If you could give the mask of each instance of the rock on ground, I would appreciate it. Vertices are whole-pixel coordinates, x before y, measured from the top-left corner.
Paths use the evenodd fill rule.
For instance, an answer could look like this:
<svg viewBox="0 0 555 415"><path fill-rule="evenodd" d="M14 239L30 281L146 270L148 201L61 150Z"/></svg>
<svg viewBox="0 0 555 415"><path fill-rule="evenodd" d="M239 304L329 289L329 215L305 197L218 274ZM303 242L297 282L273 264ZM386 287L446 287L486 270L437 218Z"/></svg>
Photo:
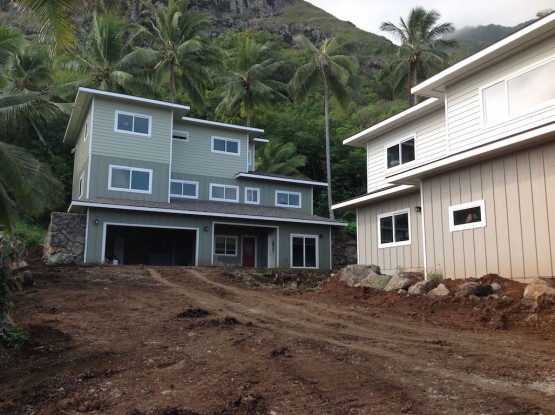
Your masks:
<svg viewBox="0 0 555 415"><path fill-rule="evenodd" d="M497 292L498 291L502 288L500 284L498 283L492 283L491 285L493 292Z"/></svg>
<svg viewBox="0 0 555 415"><path fill-rule="evenodd" d="M426 294L434 288L434 282L432 281L420 281L408 288L408 293L412 295L415 295Z"/></svg>
<svg viewBox="0 0 555 415"><path fill-rule="evenodd" d="M389 281L386 286L385 285L384 291L388 292L391 291L400 290L398 289L406 290L410 287L411 283L409 279L398 275L394 275Z"/></svg>
<svg viewBox="0 0 555 415"><path fill-rule="evenodd" d="M343 282L352 287L362 283L362 281L366 278L371 274L381 274L380 267L376 265L349 265L338 272L339 279Z"/></svg>
<svg viewBox="0 0 555 415"><path fill-rule="evenodd" d="M382 275L371 272L360 284L360 286L373 288L383 290L386 285L388 284L392 277L387 275Z"/></svg>
<svg viewBox="0 0 555 415"><path fill-rule="evenodd" d="M443 297L449 295L450 293L449 289L442 283L440 283L437 287L428 292L429 297L430 296L437 297Z"/></svg>
<svg viewBox="0 0 555 415"><path fill-rule="evenodd" d="M468 297L472 295L477 297L481 297L489 295L493 293L493 289L491 285L487 284L482 284L475 282L466 282L459 286L455 295L458 297Z"/></svg>
<svg viewBox="0 0 555 415"><path fill-rule="evenodd" d="M546 281L538 278L527 285L524 291L523 298L528 299L537 300L540 296L545 295L555 295L555 289L550 287Z"/></svg>
<svg viewBox="0 0 555 415"><path fill-rule="evenodd" d="M47 260L50 263L72 263L76 261L76 259L75 255L60 252L49 256Z"/></svg>

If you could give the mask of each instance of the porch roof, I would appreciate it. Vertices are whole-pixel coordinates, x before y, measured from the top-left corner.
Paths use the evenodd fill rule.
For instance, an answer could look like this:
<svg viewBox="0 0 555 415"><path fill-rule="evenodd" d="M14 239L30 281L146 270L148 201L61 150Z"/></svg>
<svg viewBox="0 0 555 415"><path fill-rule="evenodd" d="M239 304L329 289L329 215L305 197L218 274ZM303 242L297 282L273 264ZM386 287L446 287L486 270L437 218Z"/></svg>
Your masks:
<svg viewBox="0 0 555 415"><path fill-rule="evenodd" d="M334 226L348 226L345 222L336 221L328 218L307 214L293 208L276 207L200 200L180 200L172 199L170 203L164 202L142 201L107 198L94 198L86 200L73 200L68 210L70 212L79 212L88 207L127 210L145 212L162 213L230 218L248 219L253 220L297 223L316 224Z"/></svg>

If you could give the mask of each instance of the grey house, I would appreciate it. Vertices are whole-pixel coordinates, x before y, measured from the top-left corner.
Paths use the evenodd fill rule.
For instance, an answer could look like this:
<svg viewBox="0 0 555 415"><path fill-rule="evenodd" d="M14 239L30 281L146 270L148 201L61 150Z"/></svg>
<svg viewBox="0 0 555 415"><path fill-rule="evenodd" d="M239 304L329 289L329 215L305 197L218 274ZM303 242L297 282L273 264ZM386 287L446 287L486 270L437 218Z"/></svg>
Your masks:
<svg viewBox="0 0 555 415"><path fill-rule="evenodd" d="M264 130L186 117L188 106L84 88L80 88L63 141L75 146L73 192L69 213L87 213L84 262L100 262L115 256L122 264L183 265L225 265L251 267L331 269L331 227L345 224L313 215L313 189L327 184L310 180L259 173L253 168L256 150L268 141L259 137Z"/></svg>

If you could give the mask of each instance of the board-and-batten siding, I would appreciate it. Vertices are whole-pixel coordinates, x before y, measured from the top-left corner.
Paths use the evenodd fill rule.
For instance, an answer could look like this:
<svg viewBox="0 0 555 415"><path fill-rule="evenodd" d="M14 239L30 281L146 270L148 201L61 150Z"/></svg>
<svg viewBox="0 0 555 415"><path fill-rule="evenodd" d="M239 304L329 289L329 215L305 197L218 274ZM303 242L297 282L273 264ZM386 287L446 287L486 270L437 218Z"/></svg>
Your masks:
<svg viewBox="0 0 555 415"><path fill-rule="evenodd" d="M247 142L247 134L243 132L236 132L212 126L208 127L193 125L175 121L174 126L175 130L185 131L189 133L189 141L177 140L173 140L172 159L172 172L181 173L191 173L200 175L221 177L228 178L234 178L237 173L247 171L247 155L248 151ZM211 152L211 146L212 136L235 139L240 140L240 155L216 153Z"/></svg>
<svg viewBox="0 0 555 415"><path fill-rule="evenodd" d="M410 164L411 168L421 163L425 163L438 158L447 152L445 120L445 113L442 107L430 113L424 115L414 122L400 127L377 138L369 141L367 144L367 175L368 191L370 192L388 183L385 177L387 173L403 171L403 166L391 169L386 169L386 159L385 150L386 146L397 140L407 138L415 134L415 163Z"/></svg>
<svg viewBox="0 0 555 415"><path fill-rule="evenodd" d="M144 105L132 104L95 97L94 126L94 134L92 146L92 154L151 162L170 164L171 117L173 113L169 110L165 110ZM115 114L116 110L152 117L151 137L119 132L114 131Z"/></svg>
<svg viewBox="0 0 555 415"><path fill-rule="evenodd" d="M524 150L423 180L422 189L424 202L425 228L428 270L436 269L448 278L479 277L488 273L496 273L504 277L516 279L553 275L555 271L555 196L555 141L547 144ZM487 227L453 232L449 230L449 206L484 199Z"/></svg>
<svg viewBox="0 0 555 415"><path fill-rule="evenodd" d="M460 82L447 87L446 91L447 97L446 101L449 130L449 152L457 152L463 150L548 123L555 121L555 104L537 110L511 119L505 122L489 127L484 127L482 123L482 110L480 88L488 86L536 65L540 62L555 57L555 39L548 39L534 45L495 65L467 78Z"/></svg>
<svg viewBox="0 0 555 415"><path fill-rule="evenodd" d="M379 265L382 271L387 274L396 272L400 269L407 270L423 270L422 230L421 213L415 211L415 207L420 206L420 196L419 192L408 194L370 205L358 207L357 214L359 264L368 265L372 264ZM410 231L411 245L387 248L378 248L378 222L376 217L380 214L409 208L410 222Z"/></svg>

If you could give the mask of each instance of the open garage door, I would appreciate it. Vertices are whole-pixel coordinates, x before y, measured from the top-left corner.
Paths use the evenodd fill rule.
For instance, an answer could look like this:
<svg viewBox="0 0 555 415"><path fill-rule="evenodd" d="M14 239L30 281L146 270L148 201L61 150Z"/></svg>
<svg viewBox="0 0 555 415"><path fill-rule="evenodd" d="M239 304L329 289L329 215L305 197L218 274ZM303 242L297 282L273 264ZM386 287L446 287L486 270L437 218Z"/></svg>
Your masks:
<svg viewBox="0 0 555 415"><path fill-rule="evenodd" d="M116 258L120 264L134 265L138 264L151 265L178 265L182 266L195 265L197 245L197 230L181 229L174 229L147 227L115 225L107 225L105 245L105 257L109 260Z"/></svg>

